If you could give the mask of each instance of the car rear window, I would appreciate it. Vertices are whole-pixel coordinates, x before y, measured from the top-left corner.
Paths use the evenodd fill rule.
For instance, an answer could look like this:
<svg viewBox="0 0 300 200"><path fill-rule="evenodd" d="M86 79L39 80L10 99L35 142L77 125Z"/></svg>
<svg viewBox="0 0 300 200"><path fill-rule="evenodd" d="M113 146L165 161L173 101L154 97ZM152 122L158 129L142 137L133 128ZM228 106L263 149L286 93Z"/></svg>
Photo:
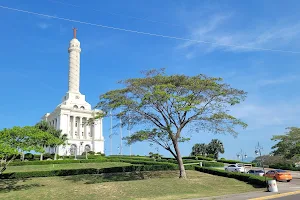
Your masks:
<svg viewBox="0 0 300 200"><path fill-rule="evenodd" d="M256 170L256 173L264 173L264 171L260 170Z"/></svg>
<svg viewBox="0 0 300 200"><path fill-rule="evenodd" d="M287 171L282 170L278 169L280 170L274 170L277 172L282 172L283 173Z"/></svg>

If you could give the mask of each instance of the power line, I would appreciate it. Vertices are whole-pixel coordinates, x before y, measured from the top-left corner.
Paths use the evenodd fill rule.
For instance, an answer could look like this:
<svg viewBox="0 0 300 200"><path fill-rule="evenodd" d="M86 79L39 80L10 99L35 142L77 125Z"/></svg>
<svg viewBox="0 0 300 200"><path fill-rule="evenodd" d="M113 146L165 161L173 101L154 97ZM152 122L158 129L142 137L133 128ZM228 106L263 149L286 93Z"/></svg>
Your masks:
<svg viewBox="0 0 300 200"><path fill-rule="evenodd" d="M19 12L35 15L51 18L61 20L78 23L88 25L115 30L133 33L158 37L173 39L177 40L186 41L197 43L202 43L215 45L220 46L232 47L239 48L254 50L265 51L279 52L286 53L294 53L299 54L300 52L296 51L291 51L274 49L262 48L249 47L241 45L233 45L218 43L206 41L199 40L195 40L191 39L178 37L165 35L153 33L139 31L121 28L109 26L98 24L87 22L71 19L54 16L35 12L8 7L0 5L0 8Z"/></svg>
<svg viewBox="0 0 300 200"><path fill-rule="evenodd" d="M152 20L144 18L137 17L128 15L126 15L118 13L109 12L101 10L88 8L84 8L78 5L67 3L59 1L53 0L47 0L47 1L59 4L73 7L88 10L93 10L91 11L106 13L112 15L118 16L125 17L137 20L146 21L153 23L158 23L172 26L176 26L178 27L181 25L169 23L160 21Z"/></svg>

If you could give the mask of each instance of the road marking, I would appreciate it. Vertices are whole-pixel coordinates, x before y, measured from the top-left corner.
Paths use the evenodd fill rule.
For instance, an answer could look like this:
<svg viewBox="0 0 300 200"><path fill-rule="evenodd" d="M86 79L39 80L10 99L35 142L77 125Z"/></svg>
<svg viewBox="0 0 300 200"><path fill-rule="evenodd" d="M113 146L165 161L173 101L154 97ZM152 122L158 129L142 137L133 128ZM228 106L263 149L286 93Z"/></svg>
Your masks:
<svg viewBox="0 0 300 200"><path fill-rule="evenodd" d="M254 198L248 200L264 200L277 198L287 196L298 194L300 194L300 190L297 191L284 193L272 195L269 196Z"/></svg>

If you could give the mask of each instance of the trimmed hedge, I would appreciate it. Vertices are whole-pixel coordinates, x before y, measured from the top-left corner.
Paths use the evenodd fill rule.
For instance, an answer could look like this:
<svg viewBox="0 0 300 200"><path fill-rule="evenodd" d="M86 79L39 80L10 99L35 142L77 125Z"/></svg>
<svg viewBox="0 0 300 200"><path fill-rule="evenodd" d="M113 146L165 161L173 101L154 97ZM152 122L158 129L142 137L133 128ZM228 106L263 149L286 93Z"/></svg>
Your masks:
<svg viewBox="0 0 300 200"><path fill-rule="evenodd" d="M248 164L253 164L251 165L255 166L255 163L248 162L244 162L236 160L231 160L221 159L216 161L219 162L231 164L241 163Z"/></svg>
<svg viewBox="0 0 300 200"><path fill-rule="evenodd" d="M205 167L224 167L224 164L223 163L215 162L204 161L196 160L187 159L183 159L183 163L186 164L193 163L197 163L199 165L201 161L203 163L201 164ZM177 164L177 161L175 160L168 160L168 162L172 163ZM164 161L159 161L162 162Z"/></svg>
<svg viewBox="0 0 300 200"><path fill-rule="evenodd" d="M265 177L241 173L227 172L223 170L214 169L210 168L204 167L195 166L195 170L198 171L211 174L214 175L221 176L225 177L232 178L249 183L249 184L258 186L262 187L266 187ZM267 180L272 180L269 178L267 178Z"/></svg>
<svg viewBox="0 0 300 200"><path fill-rule="evenodd" d="M215 159L209 157L201 156L190 156L188 157L183 157L183 159L188 159L199 160L214 161Z"/></svg>
<svg viewBox="0 0 300 200"><path fill-rule="evenodd" d="M132 166L115 167L98 169L94 168L76 169L53 170L49 171L41 171L23 172L5 173L1 175L0 174L0 179L25 178L38 177L64 176L76 175L85 174L93 174L112 173L123 172L144 171L149 171L172 170L176 170L179 168L175 165L130 165Z"/></svg>
<svg viewBox="0 0 300 200"><path fill-rule="evenodd" d="M77 163L91 163L106 162L110 162L110 160L105 159L107 158L102 158L102 159L78 160L53 160L35 161L26 161L28 162L20 161L15 161L10 163L9 166L15 166L32 165L41 165L56 164L60 164Z"/></svg>

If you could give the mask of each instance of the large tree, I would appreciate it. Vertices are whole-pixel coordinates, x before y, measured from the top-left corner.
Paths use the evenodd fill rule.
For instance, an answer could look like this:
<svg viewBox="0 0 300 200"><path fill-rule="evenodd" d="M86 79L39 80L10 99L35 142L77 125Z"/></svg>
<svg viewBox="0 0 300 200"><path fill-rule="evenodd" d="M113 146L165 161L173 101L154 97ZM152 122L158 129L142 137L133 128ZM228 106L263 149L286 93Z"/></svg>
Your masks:
<svg viewBox="0 0 300 200"><path fill-rule="evenodd" d="M123 111L115 115L122 122L121 126L129 125L134 127L139 130L126 139L129 144L139 141L149 141L157 144L161 146L171 153L177 160L180 172L180 178L186 178L185 170L180 152L179 143L190 139L186 135L190 129L191 133L200 133L203 131L209 131L215 133L229 133L235 136L238 134L234 129L237 124L246 128L246 124L239 120L229 114L229 107L239 103L247 96L244 91L232 88L227 84L223 83L221 78L210 77L200 74L195 76L177 75L166 75L163 70L152 70L146 72L144 78L132 78L120 82L123 86L123 88L110 91L100 96L100 101L96 107L104 111L97 117L102 117L108 114L110 110L119 109Z"/></svg>
<svg viewBox="0 0 300 200"><path fill-rule="evenodd" d="M292 158L296 155L300 154L300 128L294 127L288 127L286 133L282 135L277 135L273 136L271 140L278 142L272 147L274 155L278 155L282 156L287 159L291 159Z"/></svg>
<svg viewBox="0 0 300 200"><path fill-rule="evenodd" d="M219 153L223 153L225 152L223 144L220 140L216 139L212 139L212 140L207 146L207 153L213 155L214 158L217 159L218 159L219 155Z"/></svg>
<svg viewBox="0 0 300 200"><path fill-rule="evenodd" d="M207 145L204 143L199 143L195 144L192 148L191 156L195 156L199 155L204 156L207 154Z"/></svg>
<svg viewBox="0 0 300 200"><path fill-rule="evenodd" d="M5 166L0 170L0 174L5 170L9 163L15 159L17 155L19 155L23 152L27 151L44 152L44 144L50 145L59 142L57 138L47 132L41 130L35 127L30 126L20 127L17 126L12 128L0 130L0 157ZM40 142L43 141L43 143Z"/></svg>

